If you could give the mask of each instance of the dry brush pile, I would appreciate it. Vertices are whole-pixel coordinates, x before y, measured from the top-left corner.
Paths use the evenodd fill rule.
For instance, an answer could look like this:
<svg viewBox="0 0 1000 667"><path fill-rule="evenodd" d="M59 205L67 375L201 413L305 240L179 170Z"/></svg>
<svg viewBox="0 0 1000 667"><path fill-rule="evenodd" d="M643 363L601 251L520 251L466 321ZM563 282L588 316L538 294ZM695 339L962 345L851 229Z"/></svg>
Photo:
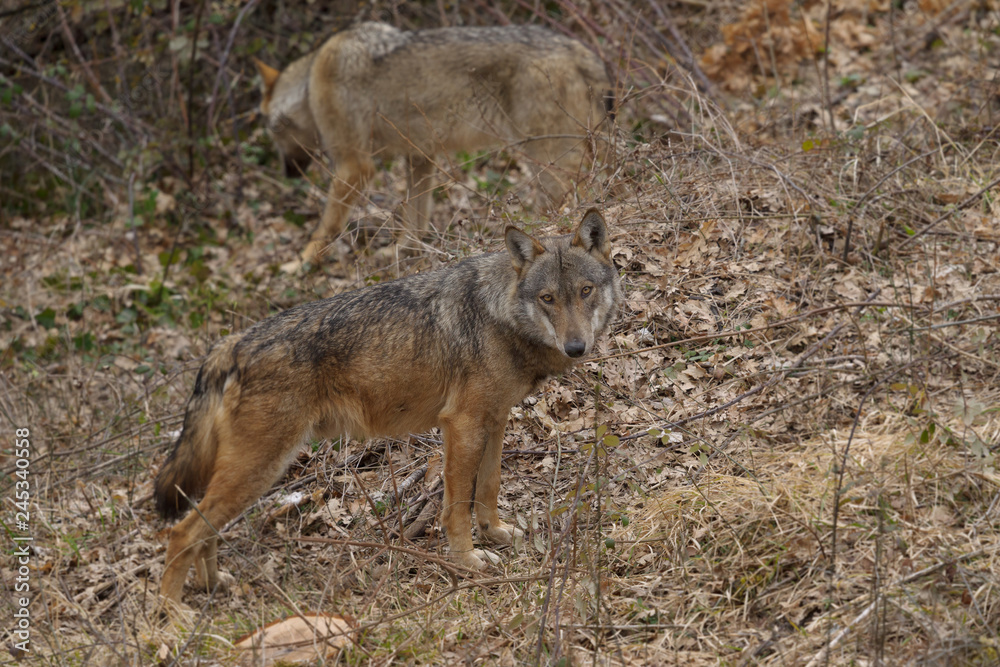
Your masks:
<svg viewBox="0 0 1000 667"><path fill-rule="evenodd" d="M626 289L625 304L598 356L515 407L506 434L501 511L527 531L523 547L501 551L501 566L479 579L454 576L435 525L441 494L439 433L363 442L311 442L276 488L223 533L221 560L239 582L229 595L187 592L196 613L183 624L164 623L155 612L164 549L150 499L152 480L177 432L200 356L215 339L285 307L494 248L510 221L543 234L568 230L580 215L572 205L545 219L536 215L515 156L500 152L457 160L435 206L438 235L418 258L397 256L389 234L405 181L400 164L388 165L355 215L353 262L301 276L280 270L302 248L321 206L325 175L314 169L312 183L283 180L263 130L252 121L255 84L242 57L257 53L281 62L352 15L271 3L60 4L38 29L0 54L0 130L15 139L2 149L0 412L7 431L32 428L32 660L40 664L235 664L232 642L275 619L304 611L350 615L357 632L326 664L826 664L995 664L1000 657L1000 475L995 468L1000 432L1000 274L995 61L1000 47L1000 7L988 2L756 2L698 5L583 3L433 5L376 4L369 15L403 26L531 21L568 28L614 64L620 79L616 159L581 186L581 202L602 202ZM4 499L12 499L17 461L3 444ZM4 608L15 612L13 560L3 562Z"/></svg>

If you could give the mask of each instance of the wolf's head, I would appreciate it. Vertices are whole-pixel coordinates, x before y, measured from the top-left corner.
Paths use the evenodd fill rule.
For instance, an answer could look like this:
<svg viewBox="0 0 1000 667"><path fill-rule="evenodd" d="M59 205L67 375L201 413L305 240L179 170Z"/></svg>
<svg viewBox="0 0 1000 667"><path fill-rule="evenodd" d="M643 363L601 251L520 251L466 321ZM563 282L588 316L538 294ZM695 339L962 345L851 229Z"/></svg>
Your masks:
<svg viewBox="0 0 1000 667"><path fill-rule="evenodd" d="M518 277L515 309L518 325L527 330L532 339L559 350L568 357L577 358L590 352L598 335L607 327L616 309L620 296L618 275L610 258L611 246L605 221L597 209L591 209L584 216L573 236L554 237L540 241L513 227L508 227L505 236L506 245Z"/></svg>
<svg viewBox="0 0 1000 667"><path fill-rule="evenodd" d="M302 59L291 64L283 71L279 71L254 58L262 83L261 113L265 117L269 131L282 157L286 176L292 177L304 174L312 159L310 151L320 149L318 131L309 106L308 91L309 63Z"/></svg>

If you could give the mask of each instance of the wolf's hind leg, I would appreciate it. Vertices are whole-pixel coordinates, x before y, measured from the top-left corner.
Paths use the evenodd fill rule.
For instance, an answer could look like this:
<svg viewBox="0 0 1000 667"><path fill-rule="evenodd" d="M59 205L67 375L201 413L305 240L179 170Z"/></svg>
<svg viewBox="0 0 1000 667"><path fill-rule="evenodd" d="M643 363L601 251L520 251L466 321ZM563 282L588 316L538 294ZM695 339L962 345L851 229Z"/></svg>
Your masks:
<svg viewBox="0 0 1000 667"><path fill-rule="evenodd" d="M219 442L212 474L203 498L194 510L171 529L166 558L166 566L161 583L161 595L175 602L180 602L186 577L192 565L196 566L198 583L211 589L218 583L225 585L231 580L230 575L217 571L217 532L247 508L274 484L284 471L308 425L293 423L267 409L266 404L257 405L251 400L241 405L241 415L233 419L228 413L217 422Z"/></svg>
<svg viewBox="0 0 1000 667"><path fill-rule="evenodd" d="M579 178L584 154L582 140L572 139L554 139L548 138L528 142L525 146L525 152L531 159L531 166L536 175L538 188L540 193L539 202L543 208L554 209L562 204L567 197L574 189L575 180Z"/></svg>
<svg viewBox="0 0 1000 667"><path fill-rule="evenodd" d="M211 593L216 590L220 592L228 591L236 579L230 574L218 569L217 556L217 550L218 538L214 535L204 541L195 558L195 584L198 589Z"/></svg>
<svg viewBox="0 0 1000 667"><path fill-rule="evenodd" d="M404 223L407 231L413 234L420 241L426 234L429 228L433 199L432 195L435 184L434 174L435 170L434 164L425 157L417 155L407 157L407 198L404 204Z"/></svg>

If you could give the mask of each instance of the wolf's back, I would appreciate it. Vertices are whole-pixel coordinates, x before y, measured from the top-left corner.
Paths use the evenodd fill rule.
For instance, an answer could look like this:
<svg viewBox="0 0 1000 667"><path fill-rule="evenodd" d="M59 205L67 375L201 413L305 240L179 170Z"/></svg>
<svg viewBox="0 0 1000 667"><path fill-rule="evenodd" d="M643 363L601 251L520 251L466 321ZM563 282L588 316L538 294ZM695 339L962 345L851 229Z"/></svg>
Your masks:
<svg viewBox="0 0 1000 667"><path fill-rule="evenodd" d="M548 74L559 79L579 77L578 81L591 88L600 114L614 118L614 77L612 71L598 56L579 41L537 25L517 25L494 27L452 27L407 31L402 31L382 23L373 22L362 24L350 31L350 38L342 43L341 59L361 63L360 53L365 53L375 64L395 55L409 63L428 60L433 71L452 65L464 73L471 68L482 77L496 76L497 63L511 62L522 76L529 67L541 65L542 70L557 68ZM463 76L454 76L449 81L463 81ZM387 72L382 72L381 77L392 76Z"/></svg>
<svg viewBox="0 0 1000 667"><path fill-rule="evenodd" d="M173 519L184 513L190 504L185 497L193 499L203 493L214 469L217 446L216 419L222 409L223 391L233 364L233 348L239 340L240 336L228 336L213 348L199 371L192 395L187 404L183 428L172 452L158 474L155 483L154 495L158 512L166 518Z"/></svg>

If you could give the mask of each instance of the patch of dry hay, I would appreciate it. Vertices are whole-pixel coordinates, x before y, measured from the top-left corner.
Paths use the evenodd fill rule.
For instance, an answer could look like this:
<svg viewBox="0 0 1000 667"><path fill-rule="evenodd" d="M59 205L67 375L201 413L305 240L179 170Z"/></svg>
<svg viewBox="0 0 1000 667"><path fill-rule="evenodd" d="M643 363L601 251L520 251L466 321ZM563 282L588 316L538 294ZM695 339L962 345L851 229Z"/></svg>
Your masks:
<svg viewBox="0 0 1000 667"><path fill-rule="evenodd" d="M838 471L849 436L841 429L796 444L753 447L727 474L709 469L688 476L686 482L652 494L627 528L612 533L625 550L623 567L631 566L632 590L638 591L635 575L644 575L643 603L659 610L658 620L685 626L719 647L741 646L761 652L758 664L802 664L820 656L826 643L837 637L830 659L838 665L877 654L893 655L895 661L948 649L963 637L971 615L988 628L1000 625L1000 608L995 591L1000 571L1000 474L959 443L921 442L911 420L897 416L857 430L851 443L843 487L838 491ZM831 568L832 509L840 499L835 569ZM970 665L996 657L988 642L966 656ZM982 432L996 434L1000 420L994 415L976 427ZM961 433L962 423L950 425Z"/></svg>

